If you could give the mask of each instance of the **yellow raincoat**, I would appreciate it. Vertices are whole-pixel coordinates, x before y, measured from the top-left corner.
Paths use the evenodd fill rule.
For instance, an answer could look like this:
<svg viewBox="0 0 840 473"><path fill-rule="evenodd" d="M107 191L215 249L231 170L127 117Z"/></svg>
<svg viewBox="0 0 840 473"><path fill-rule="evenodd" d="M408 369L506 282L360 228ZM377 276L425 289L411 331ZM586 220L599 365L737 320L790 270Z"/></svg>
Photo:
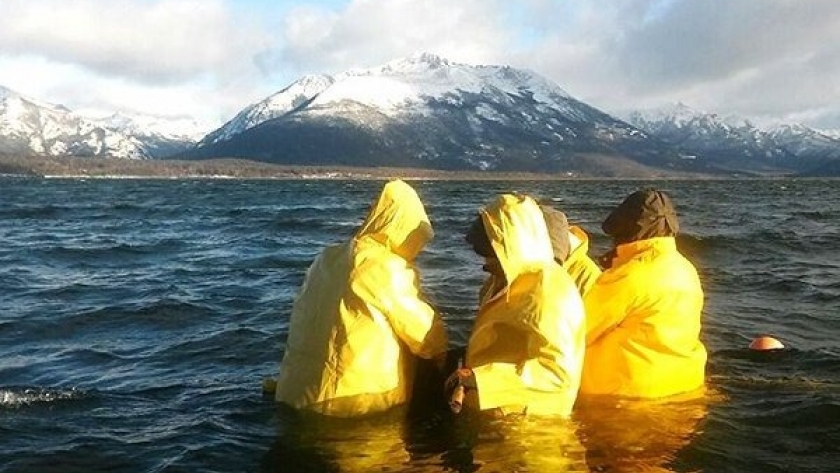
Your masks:
<svg viewBox="0 0 840 473"><path fill-rule="evenodd" d="M612 267L604 272L584 299L587 319L587 348L580 393L638 398L658 398L694 390L703 387L707 352L699 339L703 293L698 275L693 265L677 251L674 237L656 237L619 245Z"/></svg>
<svg viewBox="0 0 840 473"><path fill-rule="evenodd" d="M477 386L479 410L500 408L502 412L526 411L537 415L568 415L575 401L579 386L584 350L585 330L582 300L571 278L555 261L542 213L534 200L525 196L503 195L480 213L500 268L492 273L482 289L479 309L467 347L466 365L473 370Z"/></svg>
<svg viewBox="0 0 840 473"><path fill-rule="evenodd" d="M411 390L414 355L431 359L447 350L447 336L441 319L423 298L414 259L434 235L422 203L413 188L398 179L387 184L354 238L346 243L326 248L310 267L292 310L288 338L275 393L276 400L295 407L328 415L346 417L381 411L408 401Z"/></svg>
<svg viewBox="0 0 840 473"><path fill-rule="evenodd" d="M582 296L585 296L600 275L601 270L595 262L588 256L589 246L589 239L584 230L576 226L571 226L569 229L571 248L570 254L563 265L574 281Z"/></svg>

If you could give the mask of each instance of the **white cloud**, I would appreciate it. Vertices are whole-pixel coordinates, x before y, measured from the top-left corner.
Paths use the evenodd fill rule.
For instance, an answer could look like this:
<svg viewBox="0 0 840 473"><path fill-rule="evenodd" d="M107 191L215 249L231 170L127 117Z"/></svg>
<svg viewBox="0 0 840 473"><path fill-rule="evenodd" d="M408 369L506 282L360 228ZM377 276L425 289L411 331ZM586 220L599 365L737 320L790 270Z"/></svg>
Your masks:
<svg viewBox="0 0 840 473"><path fill-rule="evenodd" d="M132 109L146 113L191 113L217 120L230 118L241 108L276 91L305 73L336 73L351 68L377 65L418 51L434 52L455 61L479 64L507 64L530 69L550 79L575 96L605 110L614 112L680 101L704 110L767 118L788 118L840 129L840 5L836 0L590 0L583 2L560 2L553 0L347 0L271 1L239 0L0 0L0 83L44 100L62 102L72 108Z"/></svg>
<svg viewBox="0 0 840 473"><path fill-rule="evenodd" d="M231 15L226 3L220 0L109 0L3 0L3 13L0 17L0 48L5 56L29 56L42 57L57 63L72 64L89 69L99 74L127 77L135 81L152 83L190 79L243 61L243 54L252 54L263 39Z"/></svg>
<svg viewBox="0 0 840 473"><path fill-rule="evenodd" d="M284 23L284 41L274 60L307 72L338 72L349 68L375 65L419 51L432 52L456 61L479 63L491 61L512 42L511 31L505 27L501 14L504 2L497 0L463 0L455 2L448 0L355 0L340 11L304 6L291 10Z"/></svg>
<svg viewBox="0 0 840 473"><path fill-rule="evenodd" d="M242 100L251 90L231 86L227 93L220 93L218 85L208 81L198 81L169 83L152 86L139 84L119 77L92 75L82 67L66 64L58 64L39 58L11 59L0 58L0 84L33 99L66 106L76 112L93 116L105 116L116 112L133 113L169 117L194 117L212 127L228 119L243 107Z"/></svg>
<svg viewBox="0 0 840 473"><path fill-rule="evenodd" d="M514 59L520 65L525 64L550 77L571 93L602 108L613 111L654 106L681 100L697 107L712 111L762 117L830 117L831 113L814 113L829 103L840 103L840 86L835 78L840 77L840 3L833 0L810 0L806 2L787 0L592 0L575 9L543 0L530 0L533 25L545 32L540 41ZM562 17L561 26L551 28L543 18Z"/></svg>
<svg viewBox="0 0 840 473"><path fill-rule="evenodd" d="M237 10L222 0L3 0L0 18L0 84L42 100L63 103L74 110L95 112L120 111L173 116L192 114L212 122L219 122L229 118L250 101L258 100L272 89L266 87L254 59L270 46L271 35L257 17L246 10Z"/></svg>

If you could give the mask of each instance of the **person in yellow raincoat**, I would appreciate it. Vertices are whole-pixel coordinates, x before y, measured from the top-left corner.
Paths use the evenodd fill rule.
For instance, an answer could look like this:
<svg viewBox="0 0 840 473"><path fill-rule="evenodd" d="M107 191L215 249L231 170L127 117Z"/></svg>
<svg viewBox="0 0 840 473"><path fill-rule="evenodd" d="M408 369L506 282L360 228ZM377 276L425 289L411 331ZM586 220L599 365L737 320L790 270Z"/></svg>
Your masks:
<svg viewBox="0 0 840 473"><path fill-rule="evenodd" d="M569 226L566 216L561 212L547 205L541 206L549 233L555 260L564 267L572 278L581 295L584 296L594 284L596 279L600 276L601 270L595 262L588 256L589 244L588 236L583 229L577 226Z"/></svg>
<svg viewBox="0 0 840 473"><path fill-rule="evenodd" d="M603 230L614 239L615 247L606 259L608 266L584 298L587 322L586 353L581 388L581 395L604 395L631 398L662 398L701 389L704 385L706 350L699 337L704 296L697 270L677 249L675 239L679 226L674 207L666 193L653 189L646 189L631 194L607 217L602 226Z"/></svg>
<svg viewBox="0 0 840 473"><path fill-rule="evenodd" d="M467 236L475 251L486 258L485 270L490 273L480 293L479 307L466 351L466 367L457 370L446 382L449 389L465 389L468 394L465 399L466 404L483 411L492 409L503 414L517 412L541 415L569 415L576 398L583 360L585 331L582 299L568 273L555 262L545 220L538 204L530 197L518 195L502 195L482 210Z"/></svg>
<svg viewBox="0 0 840 473"><path fill-rule="evenodd" d="M293 407L332 416L347 417L383 411L410 400L415 356L427 359L445 356L448 341L443 321L422 295L419 276L414 264L415 258L434 235L423 205L415 191L403 181L395 180L386 184L361 227L350 241L326 248L311 265L292 309L288 338L275 390L275 399Z"/></svg>

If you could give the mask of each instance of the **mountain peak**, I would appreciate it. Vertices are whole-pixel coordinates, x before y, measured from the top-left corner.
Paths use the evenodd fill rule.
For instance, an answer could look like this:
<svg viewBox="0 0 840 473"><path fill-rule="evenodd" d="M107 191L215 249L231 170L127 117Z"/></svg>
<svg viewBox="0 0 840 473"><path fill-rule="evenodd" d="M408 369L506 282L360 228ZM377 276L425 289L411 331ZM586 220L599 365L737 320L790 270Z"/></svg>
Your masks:
<svg viewBox="0 0 840 473"><path fill-rule="evenodd" d="M400 63L420 65L425 65L431 68L435 68L450 65L450 61L447 59L433 53L427 52L416 52L411 55L402 59L398 59L391 62L393 64Z"/></svg>
<svg viewBox="0 0 840 473"><path fill-rule="evenodd" d="M0 85L0 152L43 155L48 156L88 156L142 159L173 154L193 144L199 135L203 135L208 127L201 127L187 119L180 120L127 115L119 112L105 118L96 118L79 114L62 105L56 105L27 97ZM179 136L168 136L169 131L178 130L183 133Z"/></svg>

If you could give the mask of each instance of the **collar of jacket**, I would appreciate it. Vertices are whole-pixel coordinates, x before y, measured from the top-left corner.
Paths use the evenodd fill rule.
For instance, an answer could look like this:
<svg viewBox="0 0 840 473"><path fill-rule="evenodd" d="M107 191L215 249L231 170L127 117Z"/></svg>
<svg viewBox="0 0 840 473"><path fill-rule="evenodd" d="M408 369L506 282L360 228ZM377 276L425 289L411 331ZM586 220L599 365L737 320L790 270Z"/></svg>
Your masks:
<svg viewBox="0 0 840 473"><path fill-rule="evenodd" d="M654 237L656 238L645 239L619 245L616 249L617 255L613 263L612 267L619 266L643 253L654 251L663 253L676 251L676 241L674 237Z"/></svg>
<svg viewBox="0 0 840 473"><path fill-rule="evenodd" d="M584 230L577 226L572 226L569 228L570 238L570 253L564 265L568 265L575 261L585 258L587 256L589 249L589 239Z"/></svg>

